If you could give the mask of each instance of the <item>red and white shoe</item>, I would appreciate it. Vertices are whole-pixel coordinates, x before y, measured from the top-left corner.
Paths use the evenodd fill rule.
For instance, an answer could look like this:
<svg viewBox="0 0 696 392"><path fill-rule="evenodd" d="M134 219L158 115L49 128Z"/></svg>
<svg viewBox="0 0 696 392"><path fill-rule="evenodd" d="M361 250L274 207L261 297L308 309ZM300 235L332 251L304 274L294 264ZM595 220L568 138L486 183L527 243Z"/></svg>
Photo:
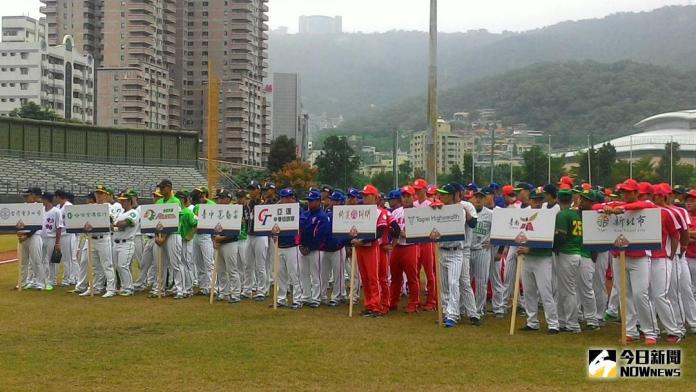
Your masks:
<svg viewBox="0 0 696 392"><path fill-rule="evenodd" d="M646 337L645 340L645 344L648 346L653 346L657 344L657 340L654 338Z"/></svg>
<svg viewBox="0 0 696 392"><path fill-rule="evenodd" d="M670 335L666 338L666 342L669 344L676 344L680 343L682 339L680 336L674 335Z"/></svg>

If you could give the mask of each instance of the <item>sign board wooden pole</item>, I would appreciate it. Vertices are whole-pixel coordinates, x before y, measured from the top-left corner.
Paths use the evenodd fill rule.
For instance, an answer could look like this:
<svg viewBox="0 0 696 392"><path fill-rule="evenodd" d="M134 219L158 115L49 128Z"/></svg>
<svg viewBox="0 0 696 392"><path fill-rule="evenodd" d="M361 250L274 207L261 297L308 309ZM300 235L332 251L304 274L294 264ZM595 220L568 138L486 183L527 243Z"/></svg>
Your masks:
<svg viewBox="0 0 696 392"><path fill-rule="evenodd" d="M625 251L621 251L620 256L619 264L620 272L620 302L621 334L622 332L621 341L622 346L627 344L627 299L627 287L626 258Z"/></svg>
<svg viewBox="0 0 696 392"><path fill-rule="evenodd" d="M357 256L356 247L354 246L352 247L351 262L350 287L349 290L349 317L352 317L353 313L353 307L354 303L353 296L355 273Z"/></svg>
<svg viewBox="0 0 696 392"><path fill-rule="evenodd" d="M435 264L434 268L436 276L436 296L435 294L436 302L436 309L438 316L438 325L443 325L443 314L442 303L440 297L442 293L441 289L442 287L442 279L440 267L440 256L439 247L437 243L433 243L434 253L434 260Z"/></svg>
<svg viewBox="0 0 696 392"><path fill-rule="evenodd" d="M279 281L278 277L279 273L278 271L280 263L279 260L279 239L277 236L273 236L272 239L274 244L273 251L273 282L274 280L273 289L273 309L276 310L278 305Z"/></svg>
<svg viewBox="0 0 696 392"><path fill-rule="evenodd" d="M214 250L214 263L213 268L212 277L209 289L209 303L212 305L214 301L215 290L217 286L218 275L218 271L220 252L219 248Z"/></svg>
<svg viewBox="0 0 696 392"><path fill-rule="evenodd" d="M159 246L157 257L158 278L157 287L158 292L157 296L161 299L162 297L162 293L164 289L163 284L164 286L163 278L164 274L163 267L163 259L162 261L163 256L162 254L164 250L163 247L156 244L155 246ZM161 238L161 233L156 235Z"/></svg>
<svg viewBox="0 0 696 392"><path fill-rule="evenodd" d="M92 238L88 234L87 238L87 242L88 250L87 248L88 256L87 255L88 263L88 283L90 292L90 296L93 296L96 288L94 286L93 264L92 253Z"/></svg>
<svg viewBox="0 0 696 392"><path fill-rule="evenodd" d="M525 259L524 255L519 255L518 253L517 257L516 274L514 282L514 291L512 307L511 316L511 321L509 334L514 336L517 311L517 306L519 298L520 288L520 282L523 269L523 266Z"/></svg>
<svg viewBox="0 0 696 392"><path fill-rule="evenodd" d="M17 242L17 257L16 255L18 262L18 272L17 289L18 291L22 291L22 277L23 261L22 248L22 244L19 240L19 236Z"/></svg>

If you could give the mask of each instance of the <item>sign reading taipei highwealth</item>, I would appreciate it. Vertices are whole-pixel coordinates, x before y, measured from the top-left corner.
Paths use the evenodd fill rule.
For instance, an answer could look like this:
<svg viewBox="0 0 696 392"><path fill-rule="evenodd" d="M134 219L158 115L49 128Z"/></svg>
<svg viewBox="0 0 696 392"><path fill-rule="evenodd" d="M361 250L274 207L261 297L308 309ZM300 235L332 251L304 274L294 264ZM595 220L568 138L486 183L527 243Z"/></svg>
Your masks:
<svg viewBox="0 0 696 392"><path fill-rule="evenodd" d="M256 235L263 236L268 236L276 234L296 232L299 230L300 210L299 203L288 203L286 204L280 204L258 205L254 206L254 230Z"/></svg>
<svg viewBox="0 0 696 392"><path fill-rule="evenodd" d="M491 231L491 243L499 246L518 245L522 245L531 248L552 248L555 231L555 221L556 213L550 209L494 208Z"/></svg>
<svg viewBox="0 0 696 392"><path fill-rule="evenodd" d="M176 204L152 204L141 206L142 215L141 218L141 231L144 233L173 233L177 231L179 226L179 220L180 206Z"/></svg>
<svg viewBox="0 0 696 392"><path fill-rule="evenodd" d="M465 239L465 229L466 223L464 210L460 204L448 205L439 208L432 208L428 207L420 208L407 208L404 210L405 214L405 230L406 238L409 243L431 242L431 234L435 234L436 242L445 241L456 241Z"/></svg>

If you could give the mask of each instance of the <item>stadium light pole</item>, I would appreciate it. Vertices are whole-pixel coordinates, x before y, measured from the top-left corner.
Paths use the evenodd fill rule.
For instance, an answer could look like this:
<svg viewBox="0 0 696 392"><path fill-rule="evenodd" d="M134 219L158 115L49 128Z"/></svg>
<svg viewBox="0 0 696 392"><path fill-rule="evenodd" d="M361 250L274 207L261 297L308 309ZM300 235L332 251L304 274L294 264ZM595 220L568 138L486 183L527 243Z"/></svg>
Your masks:
<svg viewBox="0 0 696 392"><path fill-rule="evenodd" d="M429 54L430 60L429 71L428 94L428 106L427 110L429 129L427 140L427 157L426 176L429 183L436 184L437 180L437 151L436 147L437 129L437 122L438 118L437 111L437 37L438 30L437 25L437 0L430 0L430 33Z"/></svg>
<svg viewBox="0 0 696 392"><path fill-rule="evenodd" d="M673 136L671 136L670 139L670 186L673 186L673 170L674 166L673 157L673 144L674 144L673 140Z"/></svg>
<svg viewBox="0 0 696 392"><path fill-rule="evenodd" d="M629 178L633 179L633 139L631 135L629 138L630 148L629 167Z"/></svg>
<svg viewBox="0 0 696 392"><path fill-rule="evenodd" d="M588 135L587 138L588 148L587 152L588 162L588 180L589 184L592 184L591 164L591 146L590 135Z"/></svg>
<svg viewBox="0 0 696 392"><path fill-rule="evenodd" d="M548 184L551 184L551 136L549 133L548 138Z"/></svg>

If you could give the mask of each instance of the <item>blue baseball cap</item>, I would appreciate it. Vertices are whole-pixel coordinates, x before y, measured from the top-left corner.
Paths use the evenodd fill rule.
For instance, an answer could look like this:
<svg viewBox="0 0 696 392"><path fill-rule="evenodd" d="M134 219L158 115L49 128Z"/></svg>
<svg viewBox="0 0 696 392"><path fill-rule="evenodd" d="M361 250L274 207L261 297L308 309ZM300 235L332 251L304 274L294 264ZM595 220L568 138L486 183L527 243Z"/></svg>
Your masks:
<svg viewBox="0 0 696 392"><path fill-rule="evenodd" d="M521 182L517 184L516 188L523 190L528 190L530 191L535 189L535 188L532 184L524 182Z"/></svg>
<svg viewBox="0 0 696 392"><path fill-rule="evenodd" d="M467 184L466 187L467 190L476 191L479 189L479 186L476 184L472 182L472 183Z"/></svg>
<svg viewBox="0 0 696 392"><path fill-rule="evenodd" d="M341 202L345 201L345 195L342 191L338 190L334 190L329 196L329 199L333 201L336 201Z"/></svg>
<svg viewBox="0 0 696 392"><path fill-rule="evenodd" d="M280 191L279 196L282 198L291 197L295 196L295 193L293 189L291 188L285 188Z"/></svg>
<svg viewBox="0 0 696 392"><path fill-rule="evenodd" d="M488 187L495 191L501 189L500 185L498 183L494 182L492 182Z"/></svg>
<svg viewBox="0 0 696 392"><path fill-rule="evenodd" d="M308 192L306 199L308 201L317 201L321 200L321 195L319 191L315 190Z"/></svg>
<svg viewBox="0 0 696 392"><path fill-rule="evenodd" d="M401 198L401 193L400 189L396 189L391 191L390 191L386 198L386 200L390 200L399 199Z"/></svg>
<svg viewBox="0 0 696 392"><path fill-rule="evenodd" d="M357 189L353 188L349 188L348 195L349 198L355 198L362 199L363 197L361 191Z"/></svg>
<svg viewBox="0 0 696 392"><path fill-rule="evenodd" d="M457 192L461 192L466 190L466 188L463 184L454 182L456 183L451 183L451 185L453 185Z"/></svg>

